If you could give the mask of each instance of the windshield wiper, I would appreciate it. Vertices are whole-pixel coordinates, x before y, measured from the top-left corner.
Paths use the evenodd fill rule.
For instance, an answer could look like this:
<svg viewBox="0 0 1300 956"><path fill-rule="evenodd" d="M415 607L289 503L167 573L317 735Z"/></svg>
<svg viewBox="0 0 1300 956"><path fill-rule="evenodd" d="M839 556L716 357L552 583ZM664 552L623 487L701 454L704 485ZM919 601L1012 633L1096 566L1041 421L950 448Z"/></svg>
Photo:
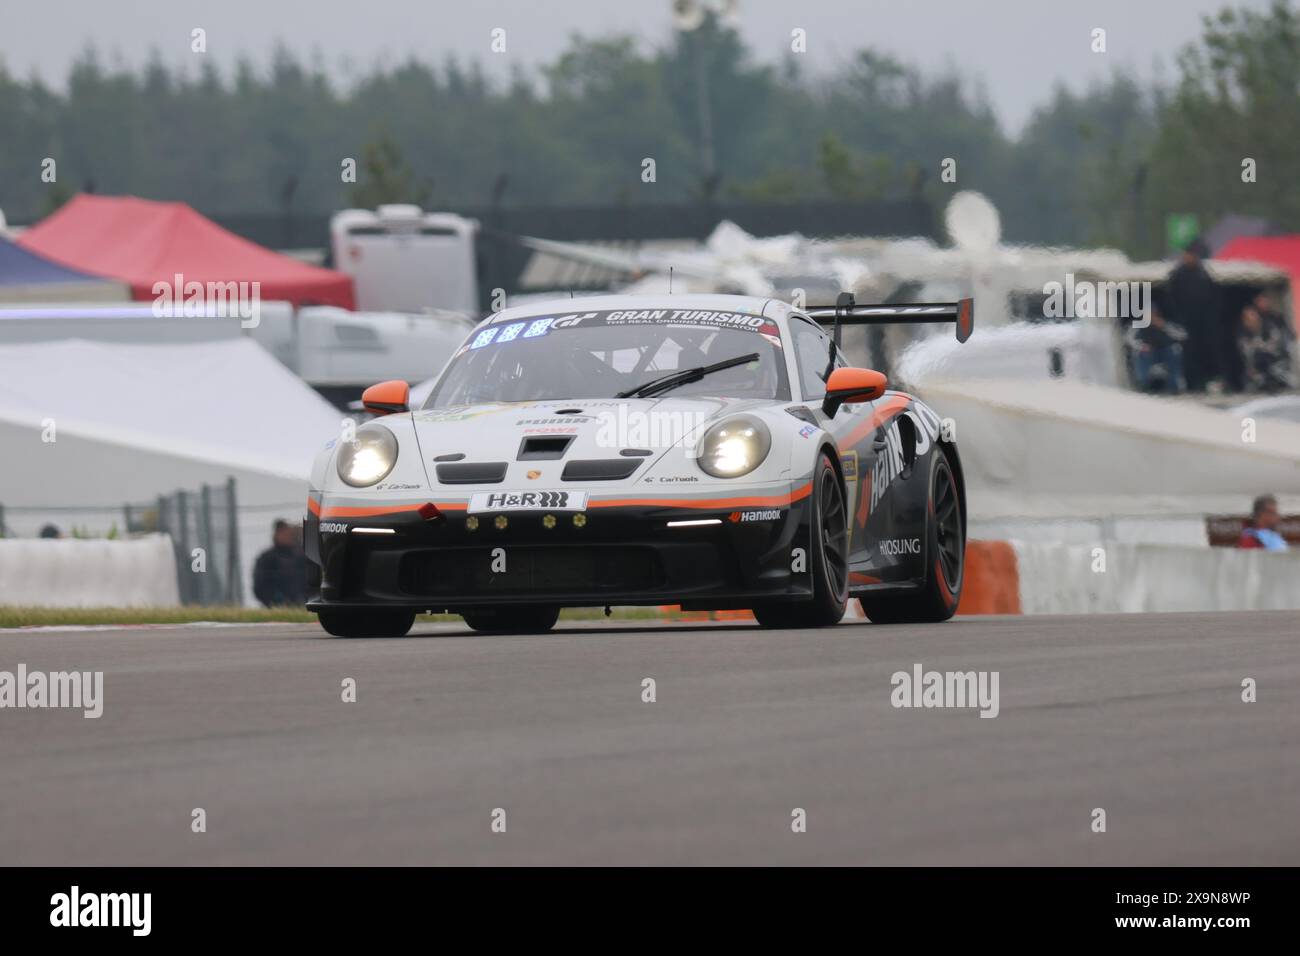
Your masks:
<svg viewBox="0 0 1300 956"><path fill-rule="evenodd" d="M616 398L644 397L699 380L709 374L760 359L758 352L739 356L710 365L677 371L650 381L640 386L617 393Z"/></svg>

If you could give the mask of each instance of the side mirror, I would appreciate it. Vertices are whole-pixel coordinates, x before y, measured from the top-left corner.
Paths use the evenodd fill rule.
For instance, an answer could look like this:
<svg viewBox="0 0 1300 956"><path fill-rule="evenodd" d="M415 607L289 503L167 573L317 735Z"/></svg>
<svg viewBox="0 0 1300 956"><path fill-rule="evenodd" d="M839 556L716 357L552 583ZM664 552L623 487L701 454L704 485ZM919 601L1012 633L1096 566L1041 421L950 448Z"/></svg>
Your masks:
<svg viewBox="0 0 1300 956"><path fill-rule="evenodd" d="M868 369L844 367L833 370L827 382L822 411L829 416L834 416L843 403L857 403L874 400L882 396L887 388L887 379L883 373Z"/></svg>
<svg viewBox="0 0 1300 956"><path fill-rule="evenodd" d="M362 397L362 404L367 411L379 416L409 411L409 394L410 390L407 382L402 380L391 380L371 386L364 391Z"/></svg>

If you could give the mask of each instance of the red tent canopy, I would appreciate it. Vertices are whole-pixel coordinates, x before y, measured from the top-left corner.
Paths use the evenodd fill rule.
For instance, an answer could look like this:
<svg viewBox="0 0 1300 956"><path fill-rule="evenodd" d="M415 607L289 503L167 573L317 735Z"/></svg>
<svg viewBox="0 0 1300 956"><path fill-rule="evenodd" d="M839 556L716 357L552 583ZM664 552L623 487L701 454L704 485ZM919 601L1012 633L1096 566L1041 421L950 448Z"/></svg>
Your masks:
<svg viewBox="0 0 1300 956"><path fill-rule="evenodd" d="M1300 292L1300 235L1285 235L1281 236L1239 236L1228 242L1214 258L1252 261L1273 265L1289 273L1294 287Z"/></svg>
<svg viewBox="0 0 1300 956"><path fill-rule="evenodd" d="M1278 236L1240 236L1230 240L1214 258L1220 259L1241 260L1257 262L1275 266L1288 273L1291 279L1293 295L1300 295L1300 235L1282 235ZM1300 334L1300 309L1297 309L1294 317L1298 334Z"/></svg>
<svg viewBox="0 0 1300 956"><path fill-rule="evenodd" d="M161 281L174 286L178 274L187 282L260 282L260 299L289 301L296 305L322 304L354 309L353 280L344 273L312 266L264 248L227 231L183 203L81 194L21 235L17 241L31 251L78 270L127 282L136 300L154 300L154 283Z"/></svg>

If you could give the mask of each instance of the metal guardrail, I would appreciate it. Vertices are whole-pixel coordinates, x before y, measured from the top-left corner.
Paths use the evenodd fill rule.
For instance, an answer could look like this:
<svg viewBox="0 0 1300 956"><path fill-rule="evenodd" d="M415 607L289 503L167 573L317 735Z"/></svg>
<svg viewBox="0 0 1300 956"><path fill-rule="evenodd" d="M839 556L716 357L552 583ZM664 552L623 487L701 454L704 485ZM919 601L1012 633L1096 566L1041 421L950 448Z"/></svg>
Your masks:
<svg viewBox="0 0 1300 956"><path fill-rule="evenodd" d="M75 523L77 515L88 516L91 521L101 525L118 511L112 507L64 506L0 506L0 538L12 533L6 522L6 515L36 515L41 520L52 518L74 522L66 533L71 537L120 537L158 532L170 535L174 551L179 594L182 604L197 605L243 604L243 580L239 544L238 509L235 478L230 478L222 485L202 485L195 491L182 490L158 497L153 504L126 503L121 506L121 529L116 519L106 534L89 534Z"/></svg>
<svg viewBox="0 0 1300 956"><path fill-rule="evenodd" d="M224 486L202 485L197 492L179 491L157 499L157 529L171 537L176 554L176 565L181 603L187 605L242 604L242 575L240 566L236 485L235 478L229 478Z"/></svg>

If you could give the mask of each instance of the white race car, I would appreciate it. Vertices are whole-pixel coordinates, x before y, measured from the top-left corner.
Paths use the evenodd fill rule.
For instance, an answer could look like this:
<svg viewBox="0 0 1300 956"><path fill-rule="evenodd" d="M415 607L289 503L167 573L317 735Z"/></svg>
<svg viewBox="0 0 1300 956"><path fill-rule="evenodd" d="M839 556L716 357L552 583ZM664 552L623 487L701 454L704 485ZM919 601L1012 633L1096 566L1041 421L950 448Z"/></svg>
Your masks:
<svg viewBox="0 0 1300 956"><path fill-rule="evenodd" d="M845 323L952 322L963 342L973 329L973 302L868 307L843 294L835 306L801 311L775 299L712 295L634 297L623 295L533 304L505 310L482 321L450 360L422 408L408 409L408 384L388 381L367 390L363 404L378 417L328 445L315 460L305 528L310 608L330 634L355 637L405 634L419 611L460 613L475 630L540 632L553 626L562 606L679 605L688 610L749 608L764 626L811 627L836 623L850 598L859 598L872 621L942 621L954 614L962 589L965 536L964 486L958 453L936 414L914 397L888 388L882 373L846 366L837 343Z"/></svg>

